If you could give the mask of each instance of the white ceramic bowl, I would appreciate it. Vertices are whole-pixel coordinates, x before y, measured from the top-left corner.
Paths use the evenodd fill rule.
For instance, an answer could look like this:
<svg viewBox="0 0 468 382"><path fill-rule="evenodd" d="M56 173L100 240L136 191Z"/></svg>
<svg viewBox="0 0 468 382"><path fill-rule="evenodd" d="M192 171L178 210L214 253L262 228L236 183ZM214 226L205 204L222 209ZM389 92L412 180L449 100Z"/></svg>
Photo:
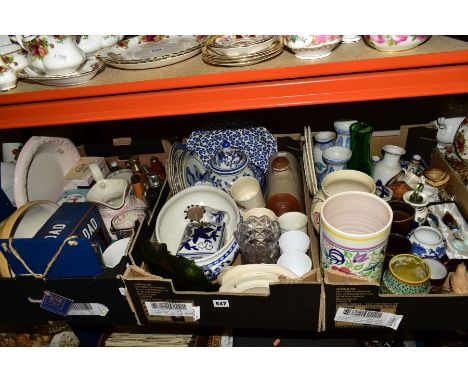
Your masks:
<svg viewBox="0 0 468 382"><path fill-rule="evenodd" d="M287 231L296 230L301 231L307 234L307 224L308 220L306 215L300 212L288 212L283 214L278 218L278 222L280 226L281 232L283 233Z"/></svg>
<svg viewBox="0 0 468 382"><path fill-rule="evenodd" d="M283 233L280 237L278 242L280 247L281 254L292 251L305 253L309 250L310 242L309 236L305 233L301 231L292 230Z"/></svg>
<svg viewBox="0 0 468 382"><path fill-rule="evenodd" d="M253 208L243 213L243 220L247 220L250 216L255 216L257 217L266 216L271 219L269 220L276 221L278 220L278 218L274 212L269 209L265 208Z"/></svg>
<svg viewBox="0 0 468 382"><path fill-rule="evenodd" d="M342 39L342 35L284 35L284 44L293 51L298 58L311 60L323 58L329 56L334 48L340 44Z"/></svg>
<svg viewBox="0 0 468 382"><path fill-rule="evenodd" d="M312 267L312 263L311 259L306 253L300 252L290 251L292 252L286 252L279 257L277 264L286 268L290 270L294 273L299 277L303 276L306 273L310 271Z"/></svg>
<svg viewBox="0 0 468 382"><path fill-rule="evenodd" d="M364 38L368 45L377 50L382 51L389 52L393 52L402 51L414 48L428 40L432 36L428 35L364 35Z"/></svg>

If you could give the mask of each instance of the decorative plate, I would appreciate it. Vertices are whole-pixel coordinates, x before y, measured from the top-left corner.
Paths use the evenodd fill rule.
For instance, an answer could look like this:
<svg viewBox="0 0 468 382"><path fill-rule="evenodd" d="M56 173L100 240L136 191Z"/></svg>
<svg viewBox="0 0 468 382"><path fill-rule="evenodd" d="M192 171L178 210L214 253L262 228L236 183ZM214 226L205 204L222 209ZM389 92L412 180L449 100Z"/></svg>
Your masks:
<svg viewBox="0 0 468 382"><path fill-rule="evenodd" d="M203 181L203 177L206 171L205 167L199 156L193 151L187 151L184 159L182 168L183 172L185 187L186 188L190 187L194 185L198 182Z"/></svg>
<svg viewBox="0 0 468 382"><path fill-rule="evenodd" d="M19 155L15 170L14 187L15 202L18 208L29 201L38 200L44 200L57 201L65 189L69 188L69 185L63 182L63 178L76 163L80 159L80 155L74 144L66 138L33 136L25 144Z"/></svg>
<svg viewBox="0 0 468 382"><path fill-rule="evenodd" d="M104 64L95 59L89 59L80 69L73 73L66 75L51 75L39 73L35 71L29 66L17 73L18 77L24 79L33 81L42 84L52 86L70 86L82 84L88 82L104 69Z"/></svg>
<svg viewBox="0 0 468 382"><path fill-rule="evenodd" d="M253 128L244 128L233 130L200 130L192 132L187 141L187 148L196 152L207 169L211 159L222 146L226 139L233 147L237 147L243 150L247 155L252 163L258 167L265 173L268 168L269 158L277 152L277 144L275 139L267 129L263 127L257 127Z"/></svg>
<svg viewBox="0 0 468 382"><path fill-rule="evenodd" d="M453 145L455 150L456 155L460 158L463 162L468 164L468 118L465 119L461 124L458 129L454 137Z"/></svg>
<svg viewBox="0 0 468 382"><path fill-rule="evenodd" d="M266 49L271 46L274 41L278 36L260 35L225 35L223 36L215 36L208 41L207 44L209 48L219 54L233 57L243 55L247 55L259 52Z"/></svg>
<svg viewBox="0 0 468 382"><path fill-rule="evenodd" d="M233 199L225 192L210 186L195 186L186 189L176 194L168 200L161 210L156 221L155 234L157 240L166 244L168 249L172 254L176 254L187 223L185 212L188 206L195 205L208 206L226 212L230 218L226 224L225 235L225 244L223 248L230 243L240 219L239 210Z"/></svg>
<svg viewBox="0 0 468 382"><path fill-rule="evenodd" d="M116 45L112 47L99 50L96 54L97 58L109 65L124 69L147 69L165 66L180 62L199 54L206 39L205 36L186 35L170 36L164 35L147 36L137 36L120 42Z"/></svg>

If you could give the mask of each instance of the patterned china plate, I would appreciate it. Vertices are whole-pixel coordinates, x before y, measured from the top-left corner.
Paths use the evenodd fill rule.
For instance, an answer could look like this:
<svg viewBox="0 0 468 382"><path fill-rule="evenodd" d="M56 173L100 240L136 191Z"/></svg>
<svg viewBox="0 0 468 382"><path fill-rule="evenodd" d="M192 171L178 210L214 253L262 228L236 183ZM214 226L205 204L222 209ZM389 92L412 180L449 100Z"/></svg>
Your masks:
<svg viewBox="0 0 468 382"><path fill-rule="evenodd" d="M187 188L193 186L198 182L203 180L203 176L206 172L206 168L198 155L193 151L189 151L187 150L185 154L182 167L182 171L184 180L184 188Z"/></svg>
<svg viewBox="0 0 468 382"><path fill-rule="evenodd" d="M311 193L314 195L318 192L318 188L317 179L315 171L315 166L313 158L313 139L310 128L308 125L305 130L307 138L306 139L306 144L308 147L307 151L308 159L308 163L307 163L309 167L308 170L312 188L313 192Z"/></svg>
<svg viewBox="0 0 468 382"><path fill-rule="evenodd" d="M165 66L180 62L190 58L200 53L205 40L205 36L184 35L176 36L166 36L159 35L155 36L137 36L120 42L112 47L99 50L95 56L106 64L119 68L126 69L147 69Z"/></svg>
<svg viewBox="0 0 468 382"><path fill-rule="evenodd" d="M214 36L208 40L207 45L209 48L219 54L223 55L237 57L235 56L247 55L259 52L268 48L278 36L260 35L226 35L222 36Z"/></svg>
<svg viewBox="0 0 468 382"><path fill-rule="evenodd" d="M17 73L19 78L30 80L42 84L52 86L69 86L76 85L88 82L104 69L104 65L96 59L90 59L77 71L70 74L57 76L39 73L28 66L23 70Z"/></svg>
<svg viewBox="0 0 468 382"><path fill-rule="evenodd" d="M464 118L466 119L462 122L457 131L454 138L453 144L456 154L463 162L468 164L468 118Z"/></svg>

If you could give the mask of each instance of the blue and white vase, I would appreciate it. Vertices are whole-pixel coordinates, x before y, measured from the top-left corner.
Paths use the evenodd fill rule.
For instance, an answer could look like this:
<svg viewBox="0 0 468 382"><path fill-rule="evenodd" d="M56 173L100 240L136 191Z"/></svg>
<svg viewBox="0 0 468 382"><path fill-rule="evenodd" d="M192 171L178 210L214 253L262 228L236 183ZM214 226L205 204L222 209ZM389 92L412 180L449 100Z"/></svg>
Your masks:
<svg viewBox="0 0 468 382"><path fill-rule="evenodd" d="M335 145L337 146L341 146L350 148L350 126L354 123L359 122L356 120L341 119L334 122L334 128L336 132L337 136L335 141Z"/></svg>
<svg viewBox="0 0 468 382"><path fill-rule="evenodd" d="M346 163L351 159L352 153L350 149L346 147L340 146L333 146L328 148L324 151L322 155L323 159L327 166L323 176L324 177L329 174L336 171L342 170L346 168Z"/></svg>
<svg viewBox="0 0 468 382"><path fill-rule="evenodd" d="M231 146L227 140L224 140L223 147L216 152L209 163L209 166L204 176L204 181L210 182L215 187L228 191L231 187L232 183L240 177L246 176L250 176L257 179L263 192L265 189L265 175L263 171L255 165L249 161L248 157L241 149Z"/></svg>
<svg viewBox="0 0 468 382"><path fill-rule="evenodd" d="M412 250L413 254L418 256L422 258L428 258L441 259L446 252L446 244L441 233L436 229L431 227L425 226L417 227L410 236L409 239L412 244Z"/></svg>
<svg viewBox="0 0 468 382"><path fill-rule="evenodd" d="M334 145L335 134L330 131L324 131L316 134L314 138L316 142L313 147L313 157L315 170L318 183L320 185L324 177L327 166L323 160L322 155L323 151L330 147Z"/></svg>

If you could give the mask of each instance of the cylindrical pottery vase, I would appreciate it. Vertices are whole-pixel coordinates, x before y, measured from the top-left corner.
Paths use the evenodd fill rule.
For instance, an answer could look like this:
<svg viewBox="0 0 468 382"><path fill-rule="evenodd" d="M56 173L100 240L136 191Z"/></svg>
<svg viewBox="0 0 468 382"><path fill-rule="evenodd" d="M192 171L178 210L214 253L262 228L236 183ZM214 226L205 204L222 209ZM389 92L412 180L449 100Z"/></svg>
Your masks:
<svg viewBox="0 0 468 382"><path fill-rule="evenodd" d="M431 271L428 265L419 257L409 254L401 254L391 258L388 269L384 273L382 281L382 290L384 293L399 294L424 294L429 293L431 287L430 280Z"/></svg>
<svg viewBox="0 0 468 382"><path fill-rule="evenodd" d="M432 258L441 259L446 252L446 244L442 235L437 229L430 227L426 226L422 226L415 229L411 235L410 235L409 239L412 244L412 253L417 256L423 258Z"/></svg>
<svg viewBox="0 0 468 382"><path fill-rule="evenodd" d="M384 185L402 170L400 163L400 159L406 152L403 148L393 145L385 145L383 148L384 152L384 156L382 160L377 163L374 168L372 176L376 183L380 180L383 185Z"/></svg>
<svg viewBox="0 0 468 382"><path fill-rule="evenodd" d="M357 120L339 119L341 120L334 121L334 128L337 135L336 137L335 144L337 146L342 146L350 148L351 137L350 136L350 126L354 123L358 122Z"/></svg>
<svg viewBox="0 0 468 382"><path fill-rule="evenodd" d="M363 172L371 176L373 169L373 165L370 156L370 146L373 129L369 124L362 122L355 122L350 127L350 148L352 152L352 156L347 164L347 168Z"/></svg>
<svg viewBox="0 0 468 382"><path fill-rule="evenodd" d="M324 161L327 166L326 171L325 169L324 176L334 172L345 169L347 164L351 157L352 153L350 149L346 147L340 146L332 146L323 151L322 156Z"/></svg>
<svg viewBox="0 0 468 382"><path fill-rule="evenodd" d="M329 197L345 191L358 191L372 193L375 191L375 185L371 177L361 172L353 170L339 170L341 171L334 172L326 176L323 181L322 188L314 197L311 204L311 218L315 231L319 233L320 219L320 211L325 200Z"/></svg>
<svg viewBox="0 0 468 382"><path fill-rule="evenodd" d="M314 138L316 142L313 147L313 157L315 170L318 184L320 185L323 179L327 166L323 160L322 155L323 151L328 148L334 146L335 133L328 131L323 131L325 132L320 132L316 134Z"/></svg>
<svg viewBox="0 0 468 382"><path fill-rule="evenodd" d="M271 157L267 175L266 199L266 207L274 212L278 217L287 212L303 212L305 211L303 186L301 172L298 161L291 152L281 151Z"/></svg>
<svg viewBox="0 0 468 382"><path fill-rule="evenodd" d="M358 191L348 191L332 196L325 201L320 212L320 239L321 259L323 268L335 270L345 273L367 278L370 282L380 282L385 256L385 249L389 236L393 214L388 204L380 198L372 194Z"/></svg>

